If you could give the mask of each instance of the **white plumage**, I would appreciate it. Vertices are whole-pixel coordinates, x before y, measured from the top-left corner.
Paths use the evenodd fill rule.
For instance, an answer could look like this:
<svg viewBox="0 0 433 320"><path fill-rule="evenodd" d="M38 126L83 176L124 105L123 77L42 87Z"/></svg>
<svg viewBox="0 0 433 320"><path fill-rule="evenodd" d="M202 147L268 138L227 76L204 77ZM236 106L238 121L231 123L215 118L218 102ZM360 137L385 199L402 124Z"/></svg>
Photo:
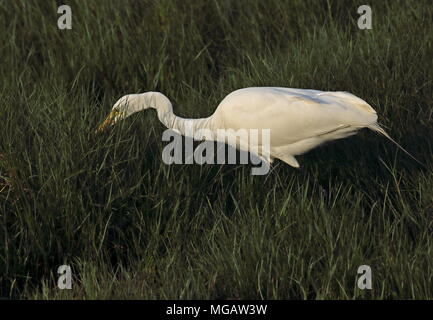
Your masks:
<svg viewBox="0 0 433 320"><path fill-rule="evenodd" d="M150 92L127 95L118 100L114 106L111 113L100 127L101 130L134 113L145 109L152 108L156 109L160 121L167 127L187 135L186 124L192 124L194 130L205 129L215 132L219 129L231 129L235 130L244 129L270 129L270 154L265 154L260 151L260 140L258 141L257 156L271 163L275 157L294 167L300 167L294 156L302 154L326 142L347 137L354 134L362 128L368 128L382 134L395 143L378 124L376 111L365 101L348 92L327 92L316 90L275 87L251 87L234 91L224 98L210 117L199 119L185 119L177 116L173 113L172 104L168 98L159 92ZM252 147L248 141L239 141L235 147L251 151Z"/></svg>

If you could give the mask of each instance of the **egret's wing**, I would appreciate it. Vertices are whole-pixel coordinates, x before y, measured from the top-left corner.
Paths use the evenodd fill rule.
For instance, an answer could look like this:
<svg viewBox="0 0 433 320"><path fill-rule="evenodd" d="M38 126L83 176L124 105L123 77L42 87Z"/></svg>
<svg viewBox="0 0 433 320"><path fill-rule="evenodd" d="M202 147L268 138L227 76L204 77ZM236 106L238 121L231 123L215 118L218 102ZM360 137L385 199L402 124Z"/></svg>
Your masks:
<svg viewBox="0 0 433 320"><path fill-rule="evenodd" d="M249 88L238 90L227 96L221 103L216 112L216 117L220 117L224 122L222 127L236 129L271 129L271 144L275 146L282 146L290 144L316 136L325 135L330 132L339 130L344 127L360 128L377 121L377 114L370 112L365 112L361 106L363 100L349 94L338 92L323 92L315 90L308 90L284 88Z"/></svg>
<svg viewBox="0 0 433 320"><path fill-rule="evenodd" d="M325 92L316 90L273 87L257 87L237 90L228 95L220 104L212 117L214 121L214 127L237 130L242 129L270 129L271 143L271 156L277 158L294 167L300 167L294 156L304 153L328 141L339 139L355 134L360 128L367 127L377 122L377 115L373 108L363 100L347 92Z"/></svg>

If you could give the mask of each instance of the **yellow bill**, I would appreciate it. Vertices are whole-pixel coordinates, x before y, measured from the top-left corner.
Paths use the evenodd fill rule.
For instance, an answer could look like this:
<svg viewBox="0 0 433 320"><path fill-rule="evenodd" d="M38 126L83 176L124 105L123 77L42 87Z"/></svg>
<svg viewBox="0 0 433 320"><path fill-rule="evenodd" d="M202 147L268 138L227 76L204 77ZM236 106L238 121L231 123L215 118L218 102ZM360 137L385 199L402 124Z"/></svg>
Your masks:
<svg viewBox="0 0 433 320"><path fill-rule="evenodd" d="M95 133L99 133L106 130L109 126L114 125L117 119L116 119L118 115L120 112L117 110L112 110L110 113L98 128L95 132Z"/></svg>

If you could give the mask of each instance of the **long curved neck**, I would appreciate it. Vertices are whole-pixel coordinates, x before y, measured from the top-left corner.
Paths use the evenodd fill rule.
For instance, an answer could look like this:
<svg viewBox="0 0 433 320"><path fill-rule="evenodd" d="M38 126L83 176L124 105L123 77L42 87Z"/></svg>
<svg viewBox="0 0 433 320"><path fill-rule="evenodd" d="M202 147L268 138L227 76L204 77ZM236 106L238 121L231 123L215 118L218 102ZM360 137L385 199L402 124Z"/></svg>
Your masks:
<svg viewBox="0 0 433 320"><path fill-rule="evenodd" d="M161 93L157 92L148 92L147 101L147 107L155 109L157 113L159 120L168 128L177 131L181 134L188 137L193 137L194 133L201 129L208 129L213 131L212 124L212 116L206 118L192 119L184 118L177 116L173 113L172 105L170 101L166 96Z"/></svg>

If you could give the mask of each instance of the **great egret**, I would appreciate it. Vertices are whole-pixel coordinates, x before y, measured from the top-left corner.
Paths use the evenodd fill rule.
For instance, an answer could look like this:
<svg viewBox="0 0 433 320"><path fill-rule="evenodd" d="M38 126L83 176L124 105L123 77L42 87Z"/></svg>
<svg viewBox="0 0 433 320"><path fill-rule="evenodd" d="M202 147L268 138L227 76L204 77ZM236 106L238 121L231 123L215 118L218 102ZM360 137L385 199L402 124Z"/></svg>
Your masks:
<svg viewBox="0 0 433 320"><path fill-rule="evenodd" d="M214 133L219 129L231 129L235 130L244 129L270 129L270 150L266 153L261 150L260 141L254 147L247 141L238 141L234 147L248 151L257 150L256 156L269 163L275 158L279 159L293 167L299 168L299 164L295 157L308 151L326 142L347 137L356 134L361 128L368 128L381 134L393 142L406 153L413 158L410 154L389 136L377 122L378 117L376 112L367 102L348 92L326 92L317 90L276 87L250 87L237 90L226 96L218 106L213 115L206 118L196 119L187 119L176 116L173 112L172 104L166 96L158 92L150 92L126 95L119 99L114 105L111 112L98 129L100 131L137 112L151 108L156 109L159 119L166 127L177 131L183 135L187 135L186 124L192 124L193 130L207 129Z"/></svg>

